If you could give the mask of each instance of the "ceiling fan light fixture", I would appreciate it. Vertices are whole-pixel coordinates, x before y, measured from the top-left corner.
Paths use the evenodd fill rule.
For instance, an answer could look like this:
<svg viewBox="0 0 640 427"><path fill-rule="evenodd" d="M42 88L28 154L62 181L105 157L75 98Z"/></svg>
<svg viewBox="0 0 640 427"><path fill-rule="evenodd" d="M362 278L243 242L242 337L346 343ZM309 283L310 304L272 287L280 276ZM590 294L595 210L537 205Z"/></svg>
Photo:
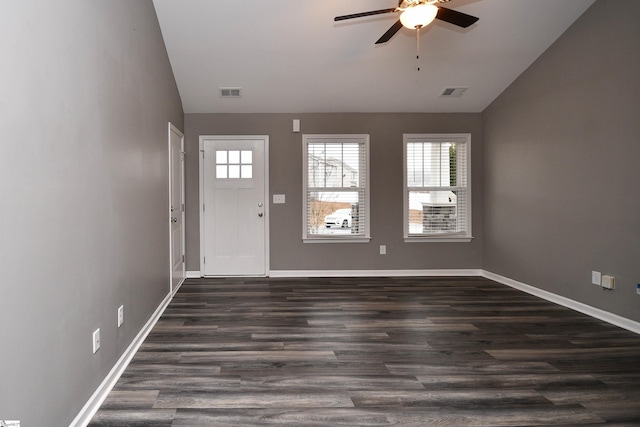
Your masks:
<svg viewBox="0 0 640 427"><path fill-rule="evenodd" d="M426 26L432 22L435 19L439 9L434 4L420 4L420 5L409 7L402 12L400 16L400 20L403 26L410 29L418 29Z"/></svg>

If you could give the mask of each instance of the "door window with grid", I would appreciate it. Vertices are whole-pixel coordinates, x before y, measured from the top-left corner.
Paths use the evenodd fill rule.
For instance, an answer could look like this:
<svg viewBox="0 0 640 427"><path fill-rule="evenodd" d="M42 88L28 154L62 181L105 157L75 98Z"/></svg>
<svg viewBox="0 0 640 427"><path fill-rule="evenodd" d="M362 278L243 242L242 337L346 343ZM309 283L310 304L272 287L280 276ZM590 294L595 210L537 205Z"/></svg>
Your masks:
<svg viewBox="0 0 640 427"><path fill-rule="evenodd" d="M469 181L470 177L470 134L440 135L428 135L404 134L405 161L404 222L404 238L408 241L438 240L469 241L471 237L471 197Z"/></svg>
<svg viewBox="0 0 640 427"><path fill-rule="evenodd" d="M303 238L305 242L338 241L369 241L368 143L369 135L303 135L303 215Z"/></svg>

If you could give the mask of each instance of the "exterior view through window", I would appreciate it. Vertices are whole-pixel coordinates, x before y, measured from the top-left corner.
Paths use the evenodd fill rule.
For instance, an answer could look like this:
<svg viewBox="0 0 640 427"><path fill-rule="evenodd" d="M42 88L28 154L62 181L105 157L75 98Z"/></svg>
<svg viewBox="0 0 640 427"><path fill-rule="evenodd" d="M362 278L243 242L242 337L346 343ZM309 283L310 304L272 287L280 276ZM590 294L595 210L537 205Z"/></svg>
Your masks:
<svg viewBox="0 0 640 427"><path fill-rule="evenodd" d="M343 239L356 240L368 237L368 174L367 170L368 156L368 135L303 135L304 151L304 214L304 239Z"/></svg>
<svg viewBox="0 0 640 427"><path fill-rule="evenodd" d="M435 239L452 238L470 239L471 235L470 221L471 217L470 194L468 182L469 178L469 155L470 139L469 135L405 135L405 238L431 238Z"/></svg>

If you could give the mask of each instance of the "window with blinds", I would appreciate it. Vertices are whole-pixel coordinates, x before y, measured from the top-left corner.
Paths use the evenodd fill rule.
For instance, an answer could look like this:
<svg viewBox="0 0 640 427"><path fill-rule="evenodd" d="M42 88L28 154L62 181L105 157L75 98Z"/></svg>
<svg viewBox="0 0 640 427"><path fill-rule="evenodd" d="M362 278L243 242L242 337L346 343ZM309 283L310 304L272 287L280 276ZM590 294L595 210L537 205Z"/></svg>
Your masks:
<svg viewBox="0 0 640 427"><path fill-rule="evenodd" d="M467 240L471 239L471 197L469 181L470 177L470 134L440 135L426 135L404 134L405 160L405 190L404 194L405 240L412 240L438 239Z"/></svg>
<svg viewBox="0 0 640 427"><path fill-rule="evenodd" d="M368 145L369 135L303 135L303 201L304 205L303 236L304 241L334 241L338 240L359 241L368 241L369 237Z"/></svg>

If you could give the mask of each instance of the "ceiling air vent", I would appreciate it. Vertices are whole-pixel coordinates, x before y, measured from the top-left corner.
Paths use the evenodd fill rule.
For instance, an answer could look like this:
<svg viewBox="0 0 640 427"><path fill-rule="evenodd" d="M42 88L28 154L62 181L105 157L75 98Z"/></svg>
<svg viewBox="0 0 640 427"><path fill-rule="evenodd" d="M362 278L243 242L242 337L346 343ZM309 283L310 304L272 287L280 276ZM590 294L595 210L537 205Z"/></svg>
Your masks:
<svg viewBox="0 0 640 427"><path fill-rule="evenodd" d="M220 96L223 98L240 98L241 96L241 88L237 87L233 88L234 87L227 87L223 88L220 88Z"/></svg>
<svg viewBox="0 0 640 427"><path fill-rule="evenodd" d="M468 88L466 87L452 87L450 88L445 88L442 92L440 96L443 97L461 97L465 92Z"/></svg>

